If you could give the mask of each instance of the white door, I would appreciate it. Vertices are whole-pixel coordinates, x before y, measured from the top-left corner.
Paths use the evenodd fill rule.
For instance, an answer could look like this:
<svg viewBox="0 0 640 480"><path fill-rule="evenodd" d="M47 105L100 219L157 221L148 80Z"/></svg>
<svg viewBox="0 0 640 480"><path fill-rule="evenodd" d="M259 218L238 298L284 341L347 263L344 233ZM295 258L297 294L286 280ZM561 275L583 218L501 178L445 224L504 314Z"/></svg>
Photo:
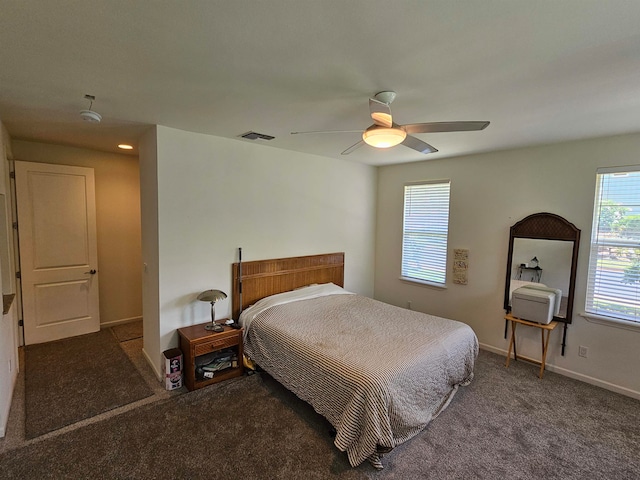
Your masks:
<svg viewBox="0 0 640 480"><path fill-rule="evenodd" d="M25 344L41 343L100 330L98 290L94 171L90 168L15 161L15 168L21 277Z"/></svg>

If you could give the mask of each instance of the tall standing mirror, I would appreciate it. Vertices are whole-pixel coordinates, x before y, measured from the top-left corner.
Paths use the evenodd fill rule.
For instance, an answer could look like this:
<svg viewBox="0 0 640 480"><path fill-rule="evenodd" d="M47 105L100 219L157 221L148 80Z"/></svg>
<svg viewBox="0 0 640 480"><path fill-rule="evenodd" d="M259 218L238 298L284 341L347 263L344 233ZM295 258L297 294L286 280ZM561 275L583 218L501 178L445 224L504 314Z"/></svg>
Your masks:
<svg viewBox="0 0 640 480"><path fill-rule="evenodd" d="M560 290L562 294L560 305L552 319L564 323L562 343L562 356L564 354L567 326L572 320L572 315L580 232L574 225L558 215L544 212L530 215L513 225L510 230L510 234L504 302L504 308L508 314L511 310L512 291L521 286L533 283Z"/></svg>

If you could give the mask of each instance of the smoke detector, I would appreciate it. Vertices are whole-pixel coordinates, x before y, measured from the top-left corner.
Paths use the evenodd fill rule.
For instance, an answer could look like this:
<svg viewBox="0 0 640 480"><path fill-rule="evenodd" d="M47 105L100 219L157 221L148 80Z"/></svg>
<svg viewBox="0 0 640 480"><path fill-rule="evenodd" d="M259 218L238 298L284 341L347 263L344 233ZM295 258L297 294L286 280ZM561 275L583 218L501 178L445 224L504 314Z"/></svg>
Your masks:
<svg viewBox="0 0 640 480"><path fill-rule="evenodd" d="M100 123L103 117L98 113L92 110L91 111L92 104L95 99L95 96L86 94L84 97L85 99L90 100L90 105L88 110L82 110L80 113L81 118L86 121L92 123Z"/></svg>

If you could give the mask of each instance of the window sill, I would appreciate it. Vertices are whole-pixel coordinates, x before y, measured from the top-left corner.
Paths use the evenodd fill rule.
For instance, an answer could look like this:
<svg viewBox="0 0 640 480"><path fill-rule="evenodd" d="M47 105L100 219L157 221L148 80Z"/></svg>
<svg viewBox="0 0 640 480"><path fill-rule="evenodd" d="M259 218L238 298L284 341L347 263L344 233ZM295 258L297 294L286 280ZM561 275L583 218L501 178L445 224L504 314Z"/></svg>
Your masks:
<svg viewBox="0 0 640 480"><path fill-rule="evenodd" d="M401 281L414 284L418 284L418 285L430 287L445 290L443 289L447 289L446 285L432 282L404 277L400 276L402 277L399 277Z"/></svg>
<svg viewBox="0 0 640 480"><path fill-rule="evenodd" d="M611 317L582 312L579 315L586 319L588 322L633 331L640 332L640 323L636 322L628 321Z"/></svg>

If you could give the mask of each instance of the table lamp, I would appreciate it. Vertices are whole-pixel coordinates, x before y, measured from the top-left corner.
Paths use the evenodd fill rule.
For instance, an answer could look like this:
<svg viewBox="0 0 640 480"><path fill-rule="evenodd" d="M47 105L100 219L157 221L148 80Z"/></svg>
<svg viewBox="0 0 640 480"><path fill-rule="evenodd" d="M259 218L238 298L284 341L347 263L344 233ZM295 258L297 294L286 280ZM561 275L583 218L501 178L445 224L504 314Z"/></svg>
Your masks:
<svg viewBox="0 0 640 480"><path fill-rule="evenodd" d="M222 326L215 324L215 303L220 300L226 299L227 295L223 292L219 290L207 290L198 295L197 299L201 301L210 302L211 306L211 324L205 326L205 329L210 331L219 332L223 331L224 329Z"/></svg>

